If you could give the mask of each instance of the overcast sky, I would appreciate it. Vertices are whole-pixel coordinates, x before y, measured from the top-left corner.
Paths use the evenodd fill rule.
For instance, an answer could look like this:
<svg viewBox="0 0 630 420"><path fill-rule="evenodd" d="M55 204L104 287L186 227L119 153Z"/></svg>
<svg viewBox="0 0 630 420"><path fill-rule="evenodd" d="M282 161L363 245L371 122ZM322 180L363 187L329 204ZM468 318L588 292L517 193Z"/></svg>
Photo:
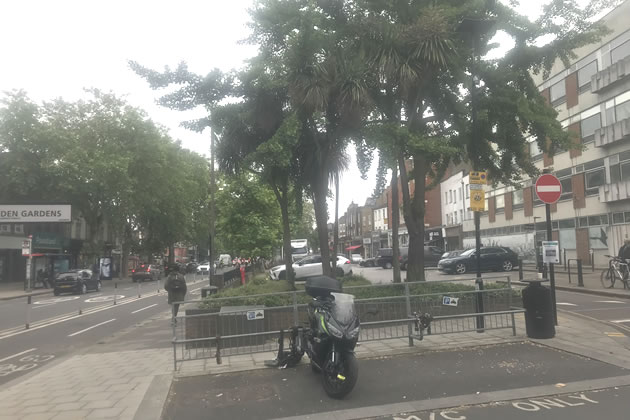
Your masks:
<svg viewBox="0 0 630 420"><path fill-rule="evenodd" d="M127 60L135 60L150 68L161 69L166 65L174 67L181 61L186 61L191 71L204 74L216 67L225 70L240 67L244 60L256 53L255 47L239 44L248 34L248 9L254 0L182 0L174 1L152 0L120 0L98 1L74 0L9 0L0 2L0 14L3 18L0 33L2 44L0 72L0 91L24 89L36 102L62 96L65 100L76 100L84 95L83 89L93 87L125 96L130 103L144 109L153 120L169 128L172 137L181 140L185 147L206 155L209 147L209 136L194 133L179 127L180 122L203 115L203 110L186 113L167 110L154 104L160 93L152 91L145 82L128 69ZM375 182L375 167L366 181L361 179L352 154L352 160L349 171L343 175L340 198L340 214L353 202L363 204L373 190ZM536 15L546 0L525 0L519 11L531 16Z"/></svg>

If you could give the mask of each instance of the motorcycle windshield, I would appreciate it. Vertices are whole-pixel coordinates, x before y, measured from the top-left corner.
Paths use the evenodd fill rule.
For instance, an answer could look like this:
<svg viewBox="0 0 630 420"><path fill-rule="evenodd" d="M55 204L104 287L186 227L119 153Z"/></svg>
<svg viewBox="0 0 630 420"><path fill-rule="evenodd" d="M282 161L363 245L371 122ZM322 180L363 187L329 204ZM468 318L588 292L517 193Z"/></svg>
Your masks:
<svg viewBox="0 0 630 420"><path fill-rule="evenodd" d="M356 314L353 295L342 293L331 293L335 300L331 306L331 315L341 327L348 327L355 320Z"/></svg>

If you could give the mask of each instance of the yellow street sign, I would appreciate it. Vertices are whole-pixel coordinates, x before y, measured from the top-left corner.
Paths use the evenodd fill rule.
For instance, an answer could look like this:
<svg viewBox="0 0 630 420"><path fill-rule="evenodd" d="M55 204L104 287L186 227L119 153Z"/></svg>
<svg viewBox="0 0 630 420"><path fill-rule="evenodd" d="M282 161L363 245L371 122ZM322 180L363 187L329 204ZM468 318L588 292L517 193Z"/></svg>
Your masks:
<svg viewBox="0 0 630 420"><path fill-rule="evenodd" d="M485 191L480 189L470 189L470 207L472 211L477 211L481 212L485 211Z"/></svg>
<svg viewBox="0 0 630 420"><path fill-rule="evenodd" d="M487 184L487 172L483 171L470 171L469 176L470 184Z"/></svg>

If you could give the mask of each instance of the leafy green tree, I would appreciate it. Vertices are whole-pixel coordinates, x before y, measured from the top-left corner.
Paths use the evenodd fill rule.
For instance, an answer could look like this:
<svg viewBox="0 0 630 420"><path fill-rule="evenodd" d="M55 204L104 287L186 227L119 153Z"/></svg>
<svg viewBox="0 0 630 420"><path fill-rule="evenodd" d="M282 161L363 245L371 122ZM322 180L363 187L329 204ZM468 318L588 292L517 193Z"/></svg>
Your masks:
<svg viewBox="0 0 630 420"><path fill-rule="evenodd" d="M279 209L273 192L256 175L249 173L242 173L235 176L222 176L221 188L217 191L217 236L220 240L223 247L234 255L245 257L272 257L273 249L280 244L281 230Z"/></svg>
<svg viewBox="0 0 630 420"><path fill-rule="evenodd" d="M573 56L574 49L597 40L605 31L600 23L593 24L591 18L603 8L617 2L593 0L583 11L573 2L551 2L535 22L530 22L508 6L498 3L493 15L496 20L495 30L502 29L516 41L516 47L502 59L480 62L474 70L479 79L476 100L478 112L475 129L471 125L470 89L462 93L461 86L469 87L474 55L490 50L489 40L495 32L479 37L476 52L469 40L477 36L457 30L464 18L484 18L488 16L487 1L372 1L355 1L354 27L362 41L366 59L378 83L371 91L377 111L368 124L376 126L373 131L381 130L379 138L391 137L398 150L396 157L403 186L414 180L414 191L403 188L403 210L410 238L408 279L424 280L423 262L425 191L437 183L449 162L461 159L469 160L475 169L487 169L494 181L516 182L523 173L531 174L536 171L525 152L526 136L533 135L543 150L552 151L558 146L567 144L569 137L556 119L556 112L544 102L533 81L530 72L548 72L557 57L566 60ZM553 41L542 47L538 46L536 40L550 36ZM412 162L411 172L407 173L405 162L409 157Z"/></svg>

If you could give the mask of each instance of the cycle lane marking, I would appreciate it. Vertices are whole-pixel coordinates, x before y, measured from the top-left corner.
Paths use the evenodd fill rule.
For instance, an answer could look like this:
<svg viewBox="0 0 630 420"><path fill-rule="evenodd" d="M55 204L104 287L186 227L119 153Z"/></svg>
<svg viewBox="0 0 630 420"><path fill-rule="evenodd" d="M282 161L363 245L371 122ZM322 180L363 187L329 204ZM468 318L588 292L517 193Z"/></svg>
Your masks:
<svg viewBox="0 0 630 420"><path fill-rule="evenodd" d="M89 327L78 331L68 335L68 337L73 337L77 335L81 334L88 331L100 326L107 324L116 320L115 318L102 322Z"/></svg>
<svg viewBox="0 0 630 420"><path fill-rule="evenodd" d="M134 314L150 308L157 306L158 305L157 303L148 306L131 312L131 314Z"/></svg>
<svg viewBox="0 0 630 420"><path fill-rule="evenodd" d="M31 348L31 349L20 352L15 354L11 356L6 357L2 359L0 359L0 363L11 359L34 351L38 349L36 348Z"/></svg>

